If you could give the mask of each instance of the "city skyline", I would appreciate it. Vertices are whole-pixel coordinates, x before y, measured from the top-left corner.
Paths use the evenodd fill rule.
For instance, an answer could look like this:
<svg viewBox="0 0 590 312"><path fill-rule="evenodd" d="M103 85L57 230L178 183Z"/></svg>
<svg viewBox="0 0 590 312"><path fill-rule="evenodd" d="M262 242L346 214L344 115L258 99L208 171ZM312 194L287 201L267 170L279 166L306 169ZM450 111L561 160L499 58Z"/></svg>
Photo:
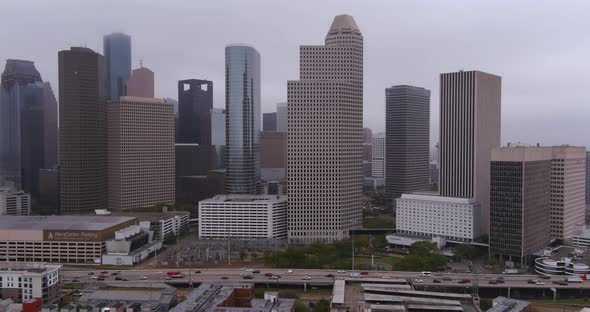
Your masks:
<svg viewBox="0 0 590 312"><path fill-rule="evenodd" d="M24 6L9 2L6 7L16 13L6 17L8 22L18 27L21 34L18 45L7 44L0 53L0 59L16 58L34 61L43 77L53 85L57 85L56 51L72 46L85 46L102 52L102 36L112 32L121 31L131 36L133 43L132 68L138 67L140 59L156 73L156 97L176 97L175 81L195 77L212 80L217 84L214 107L224 107L223 50L225 44L233 42L250 42L256 46L265 60L262 69L262 112L274 111L274 103L286 100L286 81L297 74L297 48L299 44L313 40L314 30L329 22L331 16L346 13L353 15L370 36L366 43L365 126L370 125L376 133L384 130L382 88L396 84L419 85L432 90L431 145L438 139L438 74L460 69L493 72L505 78L502 143L519 141L547 145L567 143L574 145L590 145L590 139L582 135L585 125L582 113L590 113L587 107L588 97L583 90L588 81L584 74L590 70L589 65L582 61L590 48L587 42L574 39L583 37L589 21L578 17L590 7L589 3L577 2L565 8L564 15L553 17L554 6L529 2L513 5L506 11L506 2L458 4L452 1L413 3L372 3L366 8L352 2L339 2L337 7L332 2L320 3L315 14L306 18L305 26L299 20L305 6L258 1L249 4L235 3L238 12L250 12L254 14L239 14L221 9L222 4L210 3L198 6L199 11L204 12L202 19L192 21L195 27L183 27L183 18L169 18L165 26L149 25L148 20L128 20L128 13L164 16L190 14L192 5L175 6L164 3L137 5L122 3L114 14L101 14L109 5L79 4L69 1L46 3L38 1L38 9L25 24L17 19ZM192 29L219 25L209 17L222 16L231 23L207 32L199 32L194 42L177 51L169 48L173 42L184 42L184 38ZM67 10L75 13L64 19L60 15L35 18L36 14L42 14L45 5L53 11ZM39 38L38 21L43 20L42 30L52 33L63 33L60 37ZM285 9L261 22L261 13L287 5ZM539 136L548 120L558 121L558 128ZM3 42L15 41L13 35L7 31L0 33ZM523 14L532 17L525 26L521 21ZM553 103L560 103L560 111L553 113ZM403 16L420 16L417 23ZM377 40L384 36L392 36L397 40ZM90 27L72 27L82 21ZM265 38L280 38L277 45ZM236 24L249 26L236 30Z"/></svg>

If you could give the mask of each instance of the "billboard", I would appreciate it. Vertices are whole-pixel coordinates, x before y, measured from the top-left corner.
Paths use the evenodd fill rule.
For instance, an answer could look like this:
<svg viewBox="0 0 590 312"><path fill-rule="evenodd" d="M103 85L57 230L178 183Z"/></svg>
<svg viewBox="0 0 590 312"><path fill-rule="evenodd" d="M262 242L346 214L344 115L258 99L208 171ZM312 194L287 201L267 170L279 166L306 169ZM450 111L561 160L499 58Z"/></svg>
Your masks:
<svg viewBox="0 0 590 312"><path fill-rule="evenodd" d="M54 230L43 230L43 237L44 241L67 241L74 242L78 241L82 242L93 241L100 242L98 241L103 241L103 233L96 231L88 231Z"/></svg>

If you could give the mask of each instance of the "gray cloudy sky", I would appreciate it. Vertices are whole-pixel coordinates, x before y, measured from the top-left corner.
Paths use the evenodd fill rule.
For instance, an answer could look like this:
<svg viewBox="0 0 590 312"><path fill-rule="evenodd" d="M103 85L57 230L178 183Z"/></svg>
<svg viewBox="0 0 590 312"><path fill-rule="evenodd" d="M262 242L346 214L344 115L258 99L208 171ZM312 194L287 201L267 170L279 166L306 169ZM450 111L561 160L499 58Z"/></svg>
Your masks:
<svg viewBox="0 0 590 312"><path fill-rule="evenodd" d="M384 131L384 88L396 84L409 84L432 89L432 139L438 138L438 75L443 72L477 69L502 76L502 141L513 142L590 145L590 1L546 1L542 0L500 1L386 0L382 1L306 0L195 0L191 1L105 0L33 0L28 1L7 1L3 3L0 33L0 61L10 58L34 60L45 81L49 79L57 93L57 51L73 46L87 46L102 54L102 35L120 30L132 36L133 63L136 68L140 59L156 74L156 96L177 98L176 81L189 78L206 78L214 81L215 107L224 107L224 46L229 43L250 43L260 51L262 66L262 112L274 111L275 102L286 101L286 81L298 78L299 44L322 44L334 15L345 13L353 15L365 38L364 124L376 131Z"/></svg>

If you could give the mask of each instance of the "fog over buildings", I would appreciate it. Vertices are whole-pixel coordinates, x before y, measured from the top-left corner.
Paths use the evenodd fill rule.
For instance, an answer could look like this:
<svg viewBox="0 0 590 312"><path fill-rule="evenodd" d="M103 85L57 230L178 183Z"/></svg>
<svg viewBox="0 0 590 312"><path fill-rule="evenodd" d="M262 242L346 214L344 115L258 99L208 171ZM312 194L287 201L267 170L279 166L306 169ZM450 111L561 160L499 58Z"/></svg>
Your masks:
<svg viewBox="0 0 590 312"><path fill-rule="evenodd" d="M590 145L586 120L590 114L590 95L585 91L590 82L590 64L587 60L590 50L590 40L585 40L590 24L587 14L590 10L590 2L579 0L566 3L527 0L516 3L507 0L483 2L475 1L314 1L308 0L288 2L266 0L219 2L164 1L158 2L105 0L92 2L68 0L46 1L34 0L25 4L17 1L3 3L4 23L11 26L0 29L0 60L16 58L34 61L41 75L54 86L58 85L57 51L73 46L86 46L102 54L104 33L123 32L132 37L132 68L137 68L141 59L144 65L156 73L156 97L176 97L178 80L193 76L215 82L214 107L224 108L224 48L227 43L246 42L256 46L263 60L261 70L262 112L273 112L277 102L286 102L287 80L297 76L299 69L299 45L317 40L317 31L330 23L333 16L344 13L353 15L365 34L364 123L378 133L385 130L383 88L401 84L416 85L431 90L431 146L438 139L439 73L476 69L502 76L502 143L519 141L528 143Z"/></svg>

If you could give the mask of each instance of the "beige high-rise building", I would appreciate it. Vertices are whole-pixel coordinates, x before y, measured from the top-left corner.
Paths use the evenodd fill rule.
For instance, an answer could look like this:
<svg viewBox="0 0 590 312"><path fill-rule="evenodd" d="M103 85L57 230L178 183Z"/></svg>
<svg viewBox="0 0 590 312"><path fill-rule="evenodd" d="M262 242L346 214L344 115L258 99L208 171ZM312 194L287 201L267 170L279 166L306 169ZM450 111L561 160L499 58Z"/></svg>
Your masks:
<svg viewBox="0 0 590 312"><path fill-rule="evenodd" d="M474 198L481 204L481 222L482 234L487 234L489 230L490 161L492 149L500 146L501 130L501 77L479 71L460 71L458 72L441 74L440 91L440 195L445 197Z"/></svg>
<svg viewBox="0 0 590 312"><path fill-rule="evenodd" d="M361 205L363 181L362 163L363 121L363 36L352 16L339 14L334 20L325 39L325 45L307 46L300 46L300 80L288 82L288 158L289 242L306 244L318 241L328 242L348 238L350 229L361 228Z"/></svg>
<svg viewBox="0 0 590 312"><path fill-rule="evenodd" d="M160 99L124 96L117 101L107 104L108 130L108 207L115 211L143 207L149 207L162 203L170 204L175 202L175 156L174 113L172 105Z"/></svg>
<svg viewBox="0 0 590 312"><path fill-rule="evenodd" d="M555 239L559 239L568 240L580 232L585 224L585 191L586 151L585 147L561 146L552 147L553 155L551 162L551 215L550 219L551 237Z"/></svg>

